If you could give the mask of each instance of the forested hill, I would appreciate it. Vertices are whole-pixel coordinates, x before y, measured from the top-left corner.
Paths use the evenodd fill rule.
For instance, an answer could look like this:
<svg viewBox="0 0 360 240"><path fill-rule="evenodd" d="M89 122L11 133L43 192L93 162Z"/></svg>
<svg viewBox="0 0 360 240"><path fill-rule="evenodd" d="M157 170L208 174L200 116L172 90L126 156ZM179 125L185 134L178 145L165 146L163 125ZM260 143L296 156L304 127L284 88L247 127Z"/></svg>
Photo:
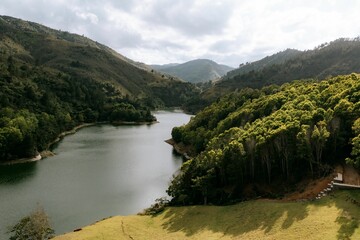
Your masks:
<svg viewBox="0 0 360 240"><path fill-rule="evenodd" d="M344 74L349 74L353 72L360 72L360 38L354 39L339 39L329 43L321 45L313 50L309 50L290 58L290 59L280 64L272 64L261 69L243 73L233 76L223 78L216 86L216 88L224 88L230 91L246 87L259 88L266 85L275 84L280 84L294 80L312 78L322 79L326 77Z"/></svg>
<svg viewBox="0 0 360 240"><path fill-rule="evenodd" d="M285 50L277 53L254 62L249 62L240 64L239 66L240 67L228 72L224 78L225 79L231 78L237 75L243 74L247 73L251 71L258 71L263 69L266 67L277 64L282 64L288 60L289 60L296 57L302 53L303 52L295 49L287 49Z"/></svg>
<svg viewBox="0 0 360 240"><path fill-rule="evenodd" d="M184 204L192 204L208 202L220 203L260 196L277 197L293 188L293 184L308 176L319 177L330 173L335 164L346 162L360 168L360 79L357 73L345 76L340 76L319 82L315 80L304 80L277 86L264 87L260 90L249 88L227 95L197 114L186 126L173 128L172 137L177 143L181 143L192 149L194 158L184 163L179 174L175 177L170 186L168 192L173 197L173 203Z"/></svg>
<svg viewBox="0 0 360 240"><path fill-rule="evenodd" d="M153 104L174 105L179 106L193 89L190 84L184 83L179 80L170 79L152 72L143 64L137 63L123 56L111 49L105 46L80 35L54 30L38 24L9 17L2 16L0 19L1 48L5 55L11 56L26 65L26 64L44 68L50 68L71 75L76 75L80 77L114 85L119 92L124 96L128 96L138 98L148 98L148 101L152 100Z"/></svg>
<svg viewBox="0 0 360 240"><path fill-rule="evenodd" d="M236 69L230 72L219 81L211 88L203 93L200 99L195 100L188 102L188 110L195 111L213 101L218 97L239 89L248 87L253 88L259 88L273 84L280 84L295 80L311 78L322 79L327 77L360 72L360 37L353 39L339 39L329 43L323 44L314 49L301 52L289 49L274 55L265 58L256 62L243 65ZM203 104L199 106L199 102L203 102Z"/></svg>
<svg viewBox="0 0 360 240"><path fill-rule="evenodd" d="M223 76L228 72L234 68L228 66L219 64L211 60L205 59L197 59L181 64L155 65L152 65L153 68L160 71L180 78L186 81L193 83L208 82L206 81L216 80Z"/></svg>
<svg viewBox="0 0 360 240"><path fill-rule="evenodd" d="M70 129L76 125L89 122L104 121L150 121L154 120L150 113L150 109L157 107L169 106L181 106L187 98L196 93L195 89L191 84L169 78L153 73L142 64L136 63L119 54L107 47L84 37L66 32L54 30L38 24L17 19L11 17L1 16L0 23L0 161L29 156L33 156L38 151L46 149L49 143L55 139L60 132Z"/></svg>

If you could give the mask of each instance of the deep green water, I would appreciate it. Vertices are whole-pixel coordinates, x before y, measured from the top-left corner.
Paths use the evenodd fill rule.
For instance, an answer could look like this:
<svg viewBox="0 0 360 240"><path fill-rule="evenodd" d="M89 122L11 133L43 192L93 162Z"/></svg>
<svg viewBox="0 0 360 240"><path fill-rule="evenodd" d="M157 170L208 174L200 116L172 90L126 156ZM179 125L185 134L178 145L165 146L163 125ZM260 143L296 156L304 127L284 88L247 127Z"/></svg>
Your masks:
<svg viewBox="0 0 360 240"><path fill-rule="evenodd" d="M182 158L173 153L172 147L163 141L170 138L172 128L189 122L190 116L179 112L156 112L155 115L160 123L152 125L132 126L120 126L102 125L90 127L79 130L76 134L69 136L62 140L54 150L56 156L32 163L19 164L10 166L0 166L0 239L7 239L6 230L8 226L14 224L21 218L35 209L39 205L43 207L49 216L57 234L70 231L109 216L135 214L152 204L155 199L166 195L166 190L172 175L178 170L182 162Z"/></svg>

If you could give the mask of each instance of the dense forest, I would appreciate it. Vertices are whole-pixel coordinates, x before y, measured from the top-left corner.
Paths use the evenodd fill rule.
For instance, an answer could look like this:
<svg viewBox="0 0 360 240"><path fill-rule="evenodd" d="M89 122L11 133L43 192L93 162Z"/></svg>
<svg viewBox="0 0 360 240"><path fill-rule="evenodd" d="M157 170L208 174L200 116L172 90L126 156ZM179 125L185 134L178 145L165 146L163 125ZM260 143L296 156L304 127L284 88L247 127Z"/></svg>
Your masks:
<svg viewBox="0 0 360 240"><path fill-rule="evenodd" d="M356 74L334 77L323 81L311 80L296 81L278 86L273 85L258 89L245 88L227 95L201 111L186 125L174 128L172 132L173 139L178 143L186 145L194 157L184 163L179 174L175 176L168 190L174 204L222 203L259 196L277 197L293 188L294 184L307 177L318 177L328 175L335 164L346 162L360 168L360 77Z"/></svg>
<svg viewBox="0 0 360 240"><path fill-rule="evenodd" d="M83 123L132 121L139 122L150 122L156 120L151 114L150 110L161 107L181 106L185 101L198 92L194 86L176 79L166 77L152 72L143 65L131 61L105 46L81 36L51 29L38 24L7 17L0 17L0 162L25 157L32 157L39 151L47 149L49 145L60 133Z"/></svg>
<svg viewBox="0 0 360 240"><path fill-rule="evenodd" d="M306 79L322 79L334 76L349 74L360 71L360 38L350 39L341 38L331 42L322 44L312 50L300 51L289 49L267 57L252 63L243 64L237 69L231 71L213 86L202 93L201 96L196 96L188 101L186 105L186 109L191 112L197 112L214 101L218 98L239 89L248 88L260 88L274 84L281 84L295 80Z"/></svg>

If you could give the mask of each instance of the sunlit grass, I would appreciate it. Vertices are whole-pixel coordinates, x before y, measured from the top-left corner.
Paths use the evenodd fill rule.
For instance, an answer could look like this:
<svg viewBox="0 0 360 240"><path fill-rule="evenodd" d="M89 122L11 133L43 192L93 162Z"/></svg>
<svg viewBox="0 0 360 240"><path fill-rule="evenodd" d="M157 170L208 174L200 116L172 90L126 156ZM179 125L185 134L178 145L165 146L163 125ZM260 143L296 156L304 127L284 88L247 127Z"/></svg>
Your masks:
<svg viewBox="0 0 360 240"><path fill-rule="evenodd" d="M67 239L180 239L306 239L360 239L360 206L356 203L360 203L360 191L339 191L331 197L326 197L319 201L305 202L283 202L268 200L249 201L230 206L206 206L172 207L167 209L162 213L156 216L117 216L84 228L80 231L71 233L54 238L58 240Z"/></svg>

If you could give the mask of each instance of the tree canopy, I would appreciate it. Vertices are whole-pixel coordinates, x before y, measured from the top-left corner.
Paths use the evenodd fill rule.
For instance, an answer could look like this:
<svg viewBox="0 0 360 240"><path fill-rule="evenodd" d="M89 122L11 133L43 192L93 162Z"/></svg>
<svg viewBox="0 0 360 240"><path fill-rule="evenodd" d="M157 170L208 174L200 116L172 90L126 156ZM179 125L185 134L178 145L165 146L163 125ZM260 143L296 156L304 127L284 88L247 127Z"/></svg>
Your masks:
<svg viewBox="0 0 360 240"><path fill-rule="evenodd" d="M340 76L321 81L310 80L287 83L281 86L271 86L265 87L260 90L246 89L227 95L200 112L186 125L174 128L172 134L174 140L189 146L192 150L193 158L183 164L180 174L174 177L167 192L173 197L173 203L204 203L208 202L219 203L260 195L275 196L280 193L284 193L295 183L305 177L311 176L316 177L328 174L334 164L343 163L346 157L348 162L359 167L360 157L360 119L360 75L352 74L345 76ZM281 191L271 191L281 186Z"/></svg>

